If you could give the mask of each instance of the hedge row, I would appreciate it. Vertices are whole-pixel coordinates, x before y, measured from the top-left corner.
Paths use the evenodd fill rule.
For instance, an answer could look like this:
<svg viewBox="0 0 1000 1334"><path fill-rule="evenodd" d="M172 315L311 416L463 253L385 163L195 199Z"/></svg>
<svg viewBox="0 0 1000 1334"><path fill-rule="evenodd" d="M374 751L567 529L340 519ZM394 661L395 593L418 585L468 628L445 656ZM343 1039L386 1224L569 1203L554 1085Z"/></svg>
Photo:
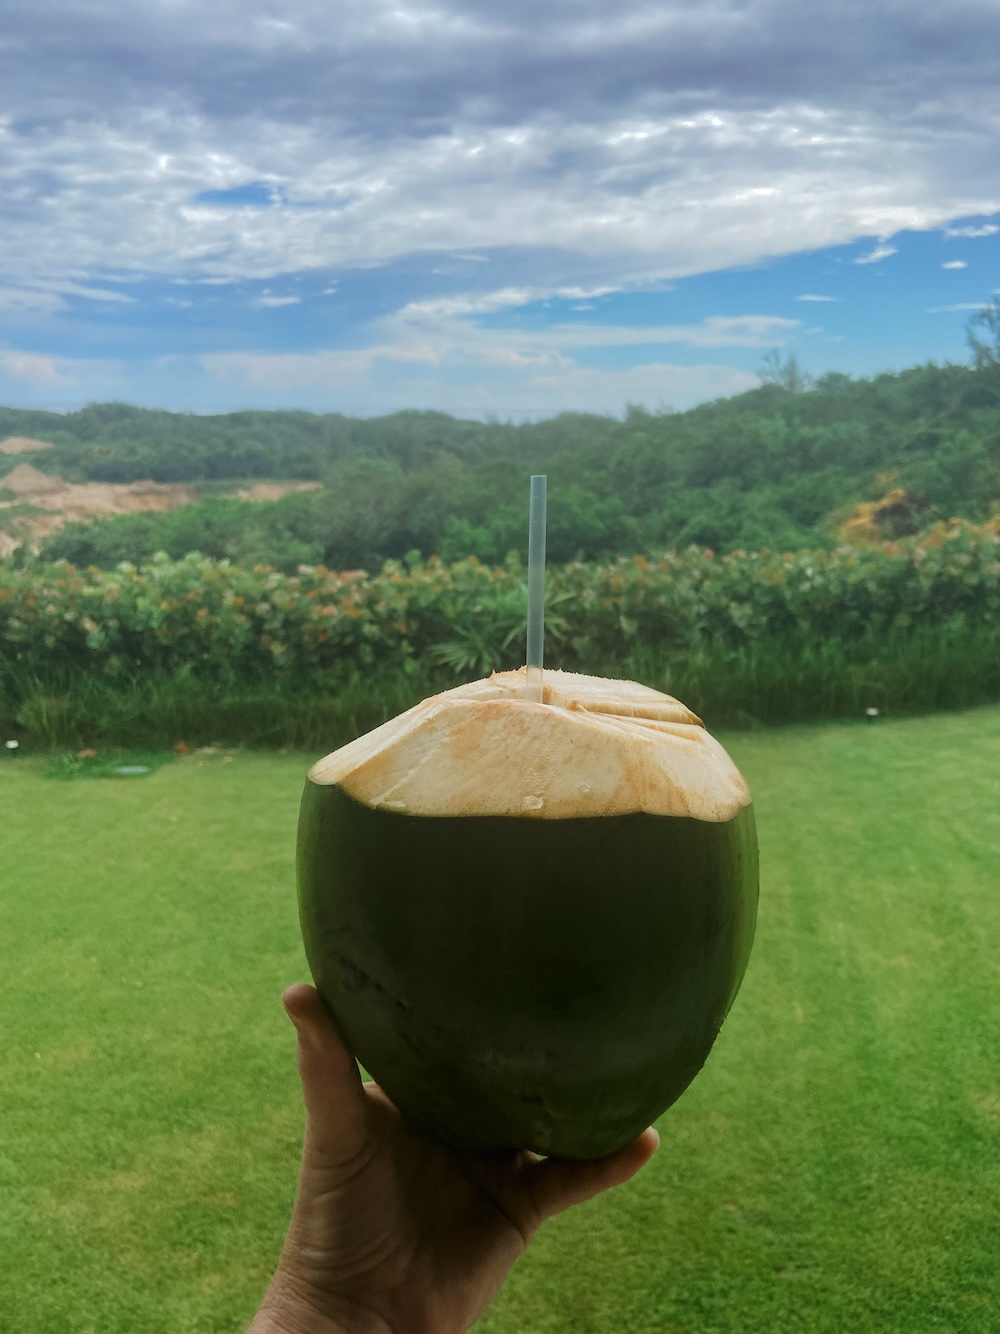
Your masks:
<svg viewBox="0 0 1000 1334"><path fill-rule="evenodd" d="M389 563L376 575L303 566L294 577L263 567L244 569L193 554L177 562L160 556L141 568L122 563L115 570L77 569L64 563L26 570L0 564L0 650L8 673L37 677L184 672L208 683L274 681L330 688L357 675L424 671L433 663L462 675L521 662L525 606L525 572L513 558L505 567L487 568L474 560ZM1000 534L993 528L954 522L922 537L871 548L785 554L736 552L723 556L698 548L600 565L573 564L549 569L547 594L547 661L569 670L605 670L634 656L636 648L669 655L705 649L727 653L765 642L845 644L909 626L996 627L1000 622Z"/></svg>

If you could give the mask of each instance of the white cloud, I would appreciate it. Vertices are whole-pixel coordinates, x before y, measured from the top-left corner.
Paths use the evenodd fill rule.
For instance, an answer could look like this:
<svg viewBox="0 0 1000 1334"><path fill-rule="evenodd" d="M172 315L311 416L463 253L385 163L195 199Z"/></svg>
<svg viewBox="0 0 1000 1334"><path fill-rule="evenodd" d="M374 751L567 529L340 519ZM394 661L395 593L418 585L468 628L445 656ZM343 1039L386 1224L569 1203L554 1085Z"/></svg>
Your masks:
<svg viewBox="0 0 1000 1334"><path fill-rule="evenodd" d="M968 310L980 311L984 309L984 303L980 302L966 302L964 303L956 303L948 305L926 308L926 313L938 313Z"/></svg>
<svg viewBox="0 0 1000 1334"><path fill-rule="evenodd" d="M881 244L876 246L873 250L866 255L855 258L852 262L859 265L865 265L879 262L897 253L897 248L885 244Z"/></svg>
<svg viewBox="0 0 1000 1334"><path fill-rule="evenodd" d="M383 340L363 348L322 350L305 353L224 352L202 355L200 365L214 381L277 395L301 395L326 389L329 403L340 403L344 394L352 405L378 402L381 410L396 406L434 405L453 411L468 410L473 398L482 410L537 412L575 406L588 410L618 412L629 398L655 406L664 399L683 406L757 386L757 377L731 367L712 365L685 367L641 359L641 349L673 343L702 348L772 348L800 330L802 322L768 315L713 316L696 325L616 326L576 323L526 329L484 328L468 318L422 309L415 314L412 306L378 324ZM638 348L639 365L611 370L579 364L577 358L616 348ZM400 372L409 365L416 375Z"/></svg>
<svg viewBox="0 0 1000 1334"><path fill-rule="evenodd" d="M535 287L553 250L577 255L581 274L598 263L613 288L645 277L680 277L911 228L929 228L1000 209L1000 195L980 163L1000 131L981 4L958 0L941 17L860 6L849 23L831 12L805 18L792 0L710 0L699 6L623 0L612 17L590 1L538 7L516 0L499 14L475 0L415 0L403 11L386 1L341 0L332 10L308 0L289 0L280 21L263 11L263 0L219 0L192 35L190 3L132 7L119 0L89 6L56 0L42 8L20 6L10 15L4 84L8 116L0 174L5 267L20 278L59 274L86 284L103 273L110 255L121 274L237 279L379 263L432 251L486 263L485 248L539 249ZM273 186L275 203L259 209L197 205L197 194L259 182ZM911 97L917 70L922 98Z"/></svg>
<svg viewBox="0 0 1000 1334"><path fill-rule="evenodd" d="M125 293L114 290L96 288L66 280L36 278L31 281L29 286L0 287L0 308L43 313L55 313L67 309L66 296L73 296L94 301L121 304L135 304L135 298Z"/></svg>
<svg viewBox="0 0 1000 1334"><path fill-rule="evenodd" d="M618 414L627 402L639 403L651 409L671 407L681 410L708 399L728 396L759 387L759 377L730 367L710 364L691 366L654 362L619 370L608 370L579 367L533 376L525 387L525 399L535 399L534 407L543 412L584 411Z"/></svg>
<svg viewBox="0 0 1000 1334"><path fill-rule="evenodd" d="M542 298L541 294L525 288L508 288L492 292L480 294L468 294L411 302L399 311L399 318L406 320L433 320L450 317L489 313L507 308L524 306Z"/></svg>
<svg viewBox="0 0 1000 1334"><path fill-rule="evenodd" d="M952 237L978 238L997 234L1000 230L1000 226L993 224L984 224L980 226L949 227L945 229L945 236Z"/></svg>
<svg viewBox="0 0 1000 1334"><path fill-rule="evenodd" d="M801 321L768 315L711 316L698 324L627 326L577 322L525 328L485 328L465 312L501 309L516 303L513 291L505 289L477 307L473 301L415 303L375 324L376 341L362 347L287 353L233 351L203 354L198 361L210 380L233 391L250 390L255 402L263 396L367 413L376 402L380 412L408 406L430 406L454 412L513 411L529 414L575 406L585 410L618 412L629 398L656 406L665 397L686 407L705 398L740 392L757 384L757 378L727 366L676 367L658 358L649 362L647 349L675 343L703 349L744 348L765 349L784 344L801 330ZM593 358L614 349L631 349L637 365L613 370L593 366Z"/></svg>
<svg viewBox="0 0 1000 1334"><path fill-rule="evenodd" d="M379 321L374 329L380 340L360 349L260 357L244 353L214 354L202 362L211 373L224 375L231 381L292 387L312 382L316 365L335 382L341 373L351 378L384 375L389 365L409 364L437 368L447 377L476 377L485 367L518 373L510 392L523 398L526 372L568 374L582 354L589 362L615 349L631 350L633 360L642 361L643 349L678 344L700 349L749 348L765 350L784 344L801 330L801 321L767 315L712 316L697 324L624 326L578 322L526 327L485 328L472 319L421 310L415 316L412 306ZM369 400L382 397L370 380Z"/></svg>
<svg viewBox="0 0 1000 1334"><path fill-rule="evenodd" d="M36 353L12 350L0 349L0 372L16 379L39 385L48 385L59 379L55 357Z"/></svg>
<svg viewBox="0 0 1000 1334"><path fill-rule="evenodd" d="M119 361L65 357L12 348L0 348L0 377L8 376L9 386L3 391L9 394L11 385L22 384L42 388L57 388L66 393L80 395L88 401L100 396L116 397L121 393L123 382L121 365Z"/></svg>
<svg viewBox="0 0 1000 1334"><path fill-rule="evenodd" d="M603 297L614 293L617 289L611 286L590 287L572 286L564 286L556 289L553 295L564 300L591 300ZM658 285L657 290L661 292L673 290L673 284Z"/></svg>
<svg viewBox="0 0 1000 1334"><path fill-rule="evenodd" d="M66 309L66 304L57 294L25 289L0 287L0 309L36 313L52 313Z"/></svg>
<svg viewBox="0 0 1000 1334"><path fill-rule="evenodd" d="M967 266L966 262L961 260L955 260L942 263L941 268L948 270L958 270L965 269Z"/></svg>
<svg viewBox="0 0 1000 1334"><path fill-rule="evenodd" d="M367 377L381 351L377 348L330 350L307 353L282 353L278 354L233 352L203 354L198 361L209 375L230 384L238 384L271 390L293 390L306 386L326 387L333 393L345 385L353 385L359 377Z"/></svg>
<svg viewBox="0 0 1000 1334"><path fill-rule="evenodd" d="M699 325L613 326L586 324L553 325L546 330L515 335L522 341L530 345L557 345L569 348L602 348L682 343L694 347L772 347L776 342L781 343L802 326L800 321L776 316L749 315L745 316L709 316Z"/></svg>
<svg viewBox="0 0 1000 1334"><path fill-rule="evenodd" d="M682 409L708 399L744 392L759 385L759 377L725 365L707 364L684 366L656 361L616 370L577 366L562 358L540 365L530 361L486 359L471 374L467 366L427 363L419 378L394 379L378 387L379 412L417 406L478 415L489 411L531 416L569 410L619 414L627 402L639 402L654 410L667 405ZM342 410L369 411L380 359L387 355L386 349L374 348L364 351L334 350L305 354L209 354L200 359L207 374L228 384L271 393L280 398L293 390L301 402L312 393L328 408L332 403Z"/></svg>
<svg viewBox="0 0 1000 1334"><path fill-rule="evenodd" d="M68 295L73 295L84 299L101 302L125 304L134 304L136 299L128 294L114 290L97 288L66 281L60 281L53 284L58 292Z"/></svg>
<svg viewBox="0 0 1000 1334"><path fill-rule="evenodd" d="M767 348L804 336L801 324L766 315L717 316L642 328L565 322L549 329L479 328L479 322L516 325L518 308L545 301L576 303L578 316L600 296L856 242L856 264L877 264L895 252L886 239L903 230L944 229L944 236L993 237L1000 190L989 167L1000 132L993 49L997 16L983 0L954 0L946 7L843 2L809 9L796 0L620 0L613 8L594 0L509 0L501 7L483 0L282 0L279 19L271 0L169 0L142 6L122 0L46 0L46 4L8 6L0 52L5 118L0 125L0 302L11 324L62 313L71 300L127 304L143 282L176 282L179 302L193 285L255 284L210 307L224 321L236 307L294 305L285 276L321 270L324 297L341 290L364 348L281 359L215 353L212 384L313 382L315 368L378 385L377 402L390 372L416 392L460 392L463 375L489 397L505 375L519 396L532 376L582 384L602 352L667 366L658 348ZM264 183L271 194L264 207L206 206L197 196ZM87 398L109 390L115 371L95 364ZM375 272L391 264L402 281L392 290ZM57 360L56 374L77 381L68 361ZM393 318L371 319L378 312L404 304ZM840 300L805 291L797 301Z"/></svg>
<svg viewBox="0 0 1000 1334"><path fill-rule="evenodd" d="M590 288L578 286L558 286L547 288L510 287L489 292L460 294L447 297L428 299L409 303L400 310L397 317L404 320L428 320L493 313L501 310L521 307L555 298L576 301L608 295L616 289L606 286Z"/></svg>

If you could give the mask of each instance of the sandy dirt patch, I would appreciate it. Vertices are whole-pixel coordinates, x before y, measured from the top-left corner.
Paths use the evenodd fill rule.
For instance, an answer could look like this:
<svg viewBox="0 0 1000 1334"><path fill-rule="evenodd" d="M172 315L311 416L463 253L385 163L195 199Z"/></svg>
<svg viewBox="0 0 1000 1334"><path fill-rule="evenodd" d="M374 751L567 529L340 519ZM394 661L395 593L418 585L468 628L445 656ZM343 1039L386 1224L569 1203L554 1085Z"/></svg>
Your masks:
<svg viewBox="0 0 1000 1334"><path fill-rule="evenodd" d="M11 455L48 450L54 447L52 443L26 437L16 436L9 436L0 442L0 454Z"/></svg>
<svg viewBox="0 0 1000 1334"><path fill-rule="evenodd" d="M113 515L138 512L164 512L200 499L203 493L195 486L187 484L165 484L144 480L128 483L69 483L60 477L45 473L26 463L20 464L0 480L0 491L12 492L15 498L0 502L0 557L8 555L25 543L35 553L44 541L68 522L86 522ZM264 482L250 484L228 493L230 497L250 501L274 501L287 494L319 488L319 482ZM3 511L25 503L44 513L14 515L5 524Z"/></svg>
<svg viewBox="0 0 1000 1334"><path fill-rule="evenodd" d="M319 489L322 484L316 481L294 482L269 482L265 481L253 484L228 493L229 497L250 501L274 501L280 499L285 495Z"/></svg>

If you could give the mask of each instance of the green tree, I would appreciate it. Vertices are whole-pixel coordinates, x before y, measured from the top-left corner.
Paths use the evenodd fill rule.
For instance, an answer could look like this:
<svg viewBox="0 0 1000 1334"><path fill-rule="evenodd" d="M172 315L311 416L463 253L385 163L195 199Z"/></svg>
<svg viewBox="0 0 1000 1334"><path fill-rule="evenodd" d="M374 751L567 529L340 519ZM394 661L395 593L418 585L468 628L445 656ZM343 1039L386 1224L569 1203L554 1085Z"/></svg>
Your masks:
<svg viewBox="0 0 1000 1334"><path fill-rule="evenodd" d="M775 385L791 393L801 393L813 387L813 379L801 369L795 354L789 354L783 361L779 349L774 349L764 357L758 373L763 383Z"/></svg>
<svg viewBox="0 0 1000 1334"><path fill-rule="evenodd" d="M327 473L325 490L312 498L313 532L322 547L324 563L335 569L355 568L378 569L386 558L406 554L399 537L405 520L406 479L402 469L394 462L353 454L338 463Z"/></svg>
<svg viewBox="0 0 1000 1334"><path fill-rule="evenodd" d="M974 365L977 370L991 369L1000 365L1000 300L994 298L966 323L967 341L972 352ZM985 331L986 337L981 339L976 332L977 328Z"/></svg>

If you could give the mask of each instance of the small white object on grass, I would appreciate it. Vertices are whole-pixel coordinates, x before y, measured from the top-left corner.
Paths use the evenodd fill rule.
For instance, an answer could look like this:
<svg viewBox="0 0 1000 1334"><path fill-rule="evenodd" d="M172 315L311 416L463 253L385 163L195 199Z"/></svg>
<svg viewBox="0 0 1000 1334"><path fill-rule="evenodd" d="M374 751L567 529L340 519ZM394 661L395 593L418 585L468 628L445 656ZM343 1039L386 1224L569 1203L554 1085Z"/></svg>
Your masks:
<svg viewBox="0 0 1000 1334"><path fill-rule="evenodd" d="M18 749L19 745L19 741L15 739L10 739L5 742L5 748L12 751Z"/></svg>

